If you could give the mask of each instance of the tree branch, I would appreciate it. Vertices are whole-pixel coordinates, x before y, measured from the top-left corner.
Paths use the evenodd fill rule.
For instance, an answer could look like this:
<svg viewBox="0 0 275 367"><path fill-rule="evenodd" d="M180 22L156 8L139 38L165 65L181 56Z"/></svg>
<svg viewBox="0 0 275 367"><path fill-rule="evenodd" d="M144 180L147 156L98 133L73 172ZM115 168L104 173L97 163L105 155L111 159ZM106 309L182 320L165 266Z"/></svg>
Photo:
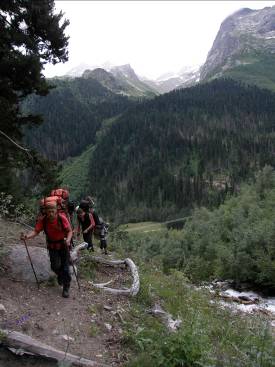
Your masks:
<svg viewBox="0 0 275 367"><path fill-rule="evenodd" d="M32 158L31 154L29 153L29 149L27 149L21 146L12 139L6 134L1 130L0 129L0 134L1 134L11 142L18 148L26 152L27 155L31 158Z"/></svg>

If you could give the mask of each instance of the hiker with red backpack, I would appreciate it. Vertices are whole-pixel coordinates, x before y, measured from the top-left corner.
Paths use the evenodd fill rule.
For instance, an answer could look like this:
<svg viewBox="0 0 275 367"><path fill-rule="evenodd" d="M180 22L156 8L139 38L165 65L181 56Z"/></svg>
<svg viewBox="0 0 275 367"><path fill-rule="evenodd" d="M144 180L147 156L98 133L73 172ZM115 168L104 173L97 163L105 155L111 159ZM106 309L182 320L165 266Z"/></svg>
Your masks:
<svg viewBox="0 0 275 367"><path fill-rule="evenodd" d="M66 216L62 211L58 211L58 206L60 203L57 196L53 196L44 199L44 211L45 215L40 215L36 223L34 230L26 234L21 234L21 240L27 240L36 237L43 229L46 235L47 246L50 258L51 268L57 275L58 284L63 286L62 296L68 299L71 277L69 268L70 264L70 253L71 241L73 232L69 221Z"/></svg>

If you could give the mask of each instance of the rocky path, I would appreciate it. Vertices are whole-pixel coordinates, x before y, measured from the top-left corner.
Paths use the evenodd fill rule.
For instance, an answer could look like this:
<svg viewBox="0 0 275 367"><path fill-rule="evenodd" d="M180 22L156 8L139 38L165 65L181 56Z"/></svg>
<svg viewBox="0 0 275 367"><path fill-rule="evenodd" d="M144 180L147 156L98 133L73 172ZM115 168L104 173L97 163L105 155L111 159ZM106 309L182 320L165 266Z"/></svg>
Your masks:
<svg viewBox="0 0 275 367"><path fill-rule="evenodd" d="M123 314L127 313L130 307L128 298L124 296L116 296L94 289L88 280L89 276L94 282L105 282L111 279L115 279L114 286L120 286L130 281L127 269L116 269L101 265L91 268L91 274L88 274L89 265L86 269L85 278L79 273L81 288L79 292L75 279L72 282L69 300L62 298L61 293L62 288L57 285L50 270L47 252L43 246L43 237L39 237L37 241L33 240L29 248L32 259L40 280L44 281L38 290L24 246L18 240L21 229L19 225L8 225L0 219L0 231L1 235L0 242L5 253L5 259L0 280L0 305L0 326L4 329L20 331L58 349L112 366L122 366L125 361L125 357L121 350L120 342L123 332Z"/></svg>

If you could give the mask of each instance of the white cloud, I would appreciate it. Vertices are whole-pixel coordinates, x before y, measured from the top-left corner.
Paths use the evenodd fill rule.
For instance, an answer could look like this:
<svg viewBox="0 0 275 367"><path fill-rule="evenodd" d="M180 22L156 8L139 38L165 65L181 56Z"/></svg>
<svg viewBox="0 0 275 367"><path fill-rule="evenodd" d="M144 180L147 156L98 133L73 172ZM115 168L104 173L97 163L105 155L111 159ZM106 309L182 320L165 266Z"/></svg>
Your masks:
<svg viewBox="0 0 275 367"><path fill-rule="evenodd" d="M275 1L56 1L56 11L62 10L70 21L67 33L70 37L69 52L69 60L66 64L46 65L45 76L63 75L71 68L83 62L92 65L101 64L109 60L112 64L118 65L129 63L139 75L155 78L166 71L177 71L186 65L202 64L205 60L208 52L212 45L221 23L226 17L241 8L246 7L253 9L258 9L275 5Z"/></svg>

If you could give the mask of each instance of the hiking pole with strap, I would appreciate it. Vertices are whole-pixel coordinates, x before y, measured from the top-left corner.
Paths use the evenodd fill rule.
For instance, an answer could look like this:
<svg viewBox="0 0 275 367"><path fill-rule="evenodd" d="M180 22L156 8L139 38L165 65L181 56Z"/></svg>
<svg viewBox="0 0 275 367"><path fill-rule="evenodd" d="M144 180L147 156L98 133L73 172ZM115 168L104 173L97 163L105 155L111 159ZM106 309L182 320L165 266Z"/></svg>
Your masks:
<svg viewBox="0 0 275 367"><path fill-rule="evenodd" d="M32 269L35 277L38 288L39 290L39 284L37 276L32 262L29 251L27 246L26 241L25 239L22 239L24 243L28 256L29 260L31 264Z"/></svg>

